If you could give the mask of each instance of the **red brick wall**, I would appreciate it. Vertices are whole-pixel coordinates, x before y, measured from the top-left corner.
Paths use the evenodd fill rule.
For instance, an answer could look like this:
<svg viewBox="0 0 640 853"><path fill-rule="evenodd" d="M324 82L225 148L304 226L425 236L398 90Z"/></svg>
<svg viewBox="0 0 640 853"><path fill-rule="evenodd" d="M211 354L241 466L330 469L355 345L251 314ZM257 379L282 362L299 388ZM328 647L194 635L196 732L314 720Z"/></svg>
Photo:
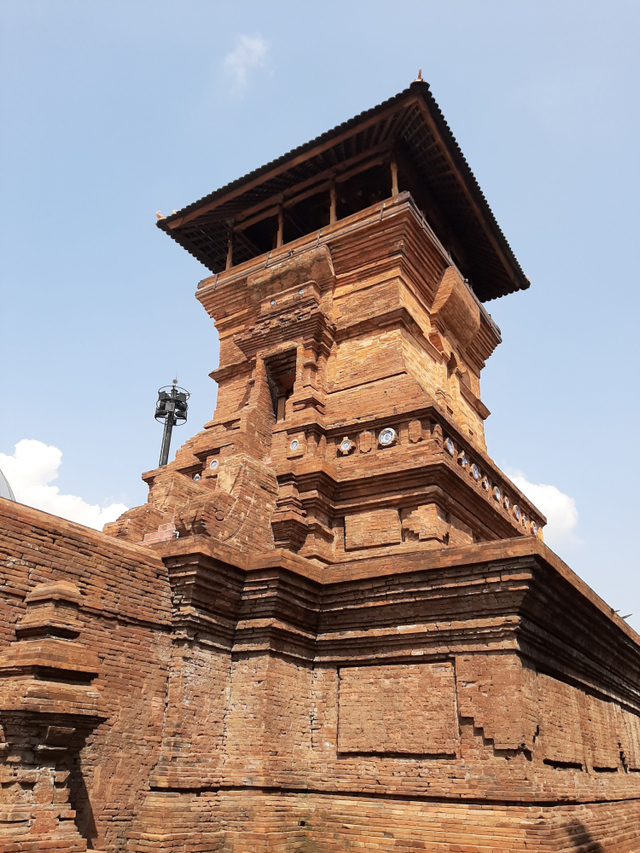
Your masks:
<svg viewBox="0 0 640 853"><path fill-rule="evenodd" d="M171 652L170 621L170 593L167 572L161 560L148 550L122 543L76 524L0 499L0 653L15 638L14 627L25 611L24 596L37 585L52 580L71 580L83 595L78 617L82 627L79 643L99 653L99 675L92 686L99 691L106 721L95 728L78 757L69 756L71 805L77 809L77 823L83 836L96 848L123 849L126 833L158 757L165 707L166 686ZM28 838L33 822L11 828ZM25 812L37 813L37 804L26 803ZM0 821L0 840L6 829Z"/></svg>
<svg viewBox="0 0 640 853"><path fill-rule="evenodd" d="M220 548L191 538L158 545L165 557L23 507L0 500L2 652L20 643L15 634L27 592L52 579L74 583L81 595L78 644L98 657L95 687L104 721L95 726L80 749L67 755L69 797L81 835L73 834L70 819L54 821L48 802L37 802L14 781L7 788L32 823L0 823L0 842L21 853L47 841L59 853L83 850L83 838L96 849L134 853L210 853L214 851L342 851L351 849L463 851L598 851L629 853L640 846L640 718L629 699L634 695L634 643L557 569L511 545L484 547L491 559L479 561L483 547L449 552L442 566L398 562L325 569L283 554L255 568L247 561L236 567L203 552ZM565 612L592 626L588 635L569 630L583 662L563 674L563 654L555 651L556 676L544 672L549 648L535 660L522 655L517 638L555 627L557 649L563 648L558 620L532 622L525 613L534 612L538 589L549 613L562 600ZM614 639L619 661L609 680L589 685ZM63 777L55 777L50 796L67 797Z"/></svg>
<svg viewBox="0 0 640 853"><path fill-rule="evenodd" d="M381 853L506 853L524 853L532 850L545 853L636 853L640 848L638 825L638 802L599 803L577 806L506 806L502 804L416 801L370 797L323 796L313 792L280 794L260 791L220 790L195 794L148 794L141 817L145 824L157 827L152 835L133 829L129 849L134 853L209 853L214 850L229 853L342 853L346 851L377 850Z"/></svg>

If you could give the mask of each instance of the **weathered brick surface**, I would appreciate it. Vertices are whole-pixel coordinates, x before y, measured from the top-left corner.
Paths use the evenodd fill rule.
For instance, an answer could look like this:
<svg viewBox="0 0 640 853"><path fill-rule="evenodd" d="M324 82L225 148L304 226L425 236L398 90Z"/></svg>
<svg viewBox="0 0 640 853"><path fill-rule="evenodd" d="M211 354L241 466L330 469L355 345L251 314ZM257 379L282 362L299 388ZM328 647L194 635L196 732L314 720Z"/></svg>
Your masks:
<svg viewBox="0 0 640 853"><path fill-rule="evenodd" d="M148 853L159 849L172 853L208 853L212 851L248 851L264 853L280 853L311 850L323 853L352 850L377 850L386 853L429 851L435 853L496 853L500 851L537 851L571 853L578 851L634 853L639 849L637 825L638 811L635 803L600 803L581 806L512 806L397 800L368 797L323 796L316 793L284 793L220 791L199 794L149 794L143 808L144 822L157 827L157 831L148 835L133 830L131 844L136 853ZM598 839L607 839L604 847Z"/></svg>
<svg viewBox="0 0 640 853"><path fill-rule="evenodd" d="M54 642L71 647L69 660L50 657L46 638L34 640L41 663L61 669L36 673L36 681L30 682L26 663L14 681L9 672L0 673L0 722L4 743L0 745L2 780L0 814L0 847L3 851L52 850L84 850L88 839L96 849L123 849L126 833L158 756L163 721L170 654L170 591L167 572L161 560L148 550L121 543L80 526L3 500L0 504L0 654L30 643L15 637L26 612L25 595L55 581L71 582L79 593L77 640L65 637ZM84 686L72 683L70 669L79 656L76 646L95 655L97 672L87 689L97 698L90 725L86 729L82 708L72 699ZM63 729L62 740L50 740L50 728ZM13 699L5 687L13 680L15 687ZM68 615L57 628L70 627ZM55 632L56 620L47 629Z"/></svg>
<svg viewBox="0 0 640 853"><path fill-rule="evenodd" d="M186 443L168 467L144 475L150 487L148 505L131 510L106 531L137 543L171 521L180 535L203 534L252 554L282 547L323 562L335 562L358 550L371 554L415 550L416 542L425 550L541 533L544 517L497 468L486 452L482 422L488 413L480 399L480 371L500 339L499 332L431 232L408 193L400 194L296 242L296 250L275 252L265 271L263 258L202 281L197 295L216 322L220 337L220 367L213 373L219 385L216 413L203 431Z"/></svg>
<svg viewBox="0 0 640 853"><path fill-rule="evenodd" d="M454 668L451 662L429 664L352 667L341 667L339 671L337 753L441 755L455 756L459 749L458 723L456 709Z"/></svg>
<svg viewBox="0 0 640 853"><path fill-rule="evenodd" d="M542 544L543 517L492 462L485 445L479 375L501 335L426 217L415 198L395 185L388 199L375 190L352 214L336 218L336 176L325 175L334 210L321 228L283 244L280 230L271 250L199 282L198 297L220 331L219 401L213 419L180 449L171 465L145 474L150 498L99 534L0 499L0 850L16 853L38 850L183 853L362 850L485 853L504 851L637 853L640 849L640 638ZM475 253L464 228L450 239ZM274 203L282 226L287 188Z"/></svg>
<svg viewBox="0 0 640 853"><path fill-rule="evenodd" d="M632 851L640 801L640 731L639 650L633 633L616 619L537 541L434 551L428 563L395 560L392 574L381 560L341 568L339 578L309 562L280 553L269 560L228 562L189 554L190 540L169 540L155 546L159 556L4 501L3 511L3 622L15 627L3 646L9 651L27 643L41 616L25 618L24 594L35 589L38 608L51 592L37 593L46 582L68 579L78 590L78 638L56 641L87 650L73 665L99 670L90 686L99 694L98 723L53 766L4 754L13 823L0 830L17 851L27 851L27 839L51 837L61 850L83 850L83 838L107 850L294 850L307 843L331 852L376 843L379 849L577 850L588 838L612 851ZM6 741L43 742L42 720L83 729L79 714L63 691L51 701L69 703L66 717L57 710L15 716L15 707L1 709ZM549 648L524 654L520 638L533 628L526 615L541 594L549 615L534 630L552 638L560 673L544 673ZM71 626L72 603L48 617L48 625ZM594 674L608 658L609 676L594 693ZM552 617L563 600L570 625L559 626ZM38 802L32 800L23 780L37 778ZM615 644L618 662L611 671L610 648ZM81 663L91 651L99 664ZM171 629L169 587L174 589ZM31 660L25 651L11 659ZM126 599L117 590L127 582Z"/></svg>

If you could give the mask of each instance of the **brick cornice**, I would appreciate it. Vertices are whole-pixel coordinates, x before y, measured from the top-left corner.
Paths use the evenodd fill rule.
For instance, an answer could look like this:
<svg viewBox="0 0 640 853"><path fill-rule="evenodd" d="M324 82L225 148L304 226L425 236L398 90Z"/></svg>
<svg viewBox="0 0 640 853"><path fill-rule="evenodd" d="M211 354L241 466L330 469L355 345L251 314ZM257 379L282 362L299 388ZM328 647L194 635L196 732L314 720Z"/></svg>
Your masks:
<svg viewBox="0 0 640 853"><path fill-rule="evenodd" d="M516 651L536 668L600 694L615 698L630 708L640 709L640 695L633 685L640 680L640 650L633 631L544 544L533 538L478 544L468 547L347 561L325 567L282 550L234 564L228 561L233 549L222 549L202 536L195 551L193 538L164 544L163 551L173 590L175 632L179 636L210 643L235 655L270 653L317 665L444 657L462 653Z"/></svg>

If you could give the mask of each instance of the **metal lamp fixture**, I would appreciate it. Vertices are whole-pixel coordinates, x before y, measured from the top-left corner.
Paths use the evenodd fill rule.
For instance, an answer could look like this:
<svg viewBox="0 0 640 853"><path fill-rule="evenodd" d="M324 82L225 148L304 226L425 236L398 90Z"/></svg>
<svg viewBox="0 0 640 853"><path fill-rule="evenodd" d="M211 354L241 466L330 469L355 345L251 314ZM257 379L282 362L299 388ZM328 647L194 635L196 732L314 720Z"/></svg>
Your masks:
<svg viewBox="0 0 640 853"><path fill-rule="evenodd" d="M190 396L189 392L178 386L176 377L171 385L164 386L159 389L155 412L155 420L164 422L164 428L159 463L159 467L165 466L168 462L172 431L174 426L184 424L187 420L188 400Z"/></svg>

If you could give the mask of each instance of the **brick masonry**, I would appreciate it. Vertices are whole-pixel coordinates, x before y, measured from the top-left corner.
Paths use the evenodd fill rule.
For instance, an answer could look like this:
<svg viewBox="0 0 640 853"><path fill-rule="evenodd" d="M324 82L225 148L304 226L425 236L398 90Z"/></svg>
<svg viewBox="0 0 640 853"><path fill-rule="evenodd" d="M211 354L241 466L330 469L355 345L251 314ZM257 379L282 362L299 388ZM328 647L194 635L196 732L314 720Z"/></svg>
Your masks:
<svg viewBox="0 0 640 853"><path fill-rule="evenodd" d="M248 558L200 537L166 540L150 551L2 500L3 562L0 715L4 740L0 837L5 850L81 850L164 851L352 849L366 843L382 850L579 850L591 843L606 851L636 850L640 780L639 649L636 636L538 540L530 538L396 557L392 575L382 558L324 568L286 551ZM66 654L44 645L56 635Z"/></svg>
<svg viewBox="0 0 640 853"><path fill-rule="evenodd" d="M214 416L168 466L144 474L150 498L98 533L0 498L0 849L5 853L108 851L114 853L418 851L489 853L503 851L639 853L640 849L640 638L543 544L544 517L494 464L485 446L479 376L501 335L408 190L393 195L204 280L197 294L220 334L219 394Z"/></svg>

